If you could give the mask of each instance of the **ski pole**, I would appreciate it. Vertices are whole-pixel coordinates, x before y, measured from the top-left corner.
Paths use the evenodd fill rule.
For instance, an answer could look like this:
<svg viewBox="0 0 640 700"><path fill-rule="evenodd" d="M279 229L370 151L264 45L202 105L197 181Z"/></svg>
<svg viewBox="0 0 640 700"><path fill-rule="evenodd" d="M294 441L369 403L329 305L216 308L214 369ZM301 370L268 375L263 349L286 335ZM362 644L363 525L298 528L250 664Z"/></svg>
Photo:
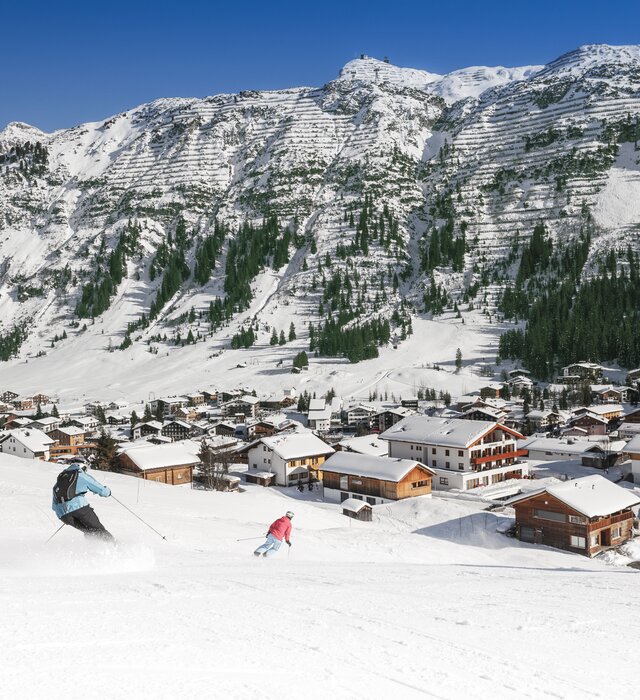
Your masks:
<svg viewBox="0 0 640 700"><path fill-rule="evenodd" d="M112 494L112 498L122 506L144 524L152 530L157 534L164 540L168 539L144 520L127 506L114 496Z"/></svg>
<svg viewBox="0 0 640 700"><path fill-rule="evenodd" d="M45 545L46 544L55 537L55 535L65 526L65 522L45 541Z"/></svg>
<svg viewBox="0 0 640 700"><path fill-rule="evenodd" d="M258 536L260 537L255 537L239 538L235 541L243 541L260 539L264 539L264 536Z"/></svg>

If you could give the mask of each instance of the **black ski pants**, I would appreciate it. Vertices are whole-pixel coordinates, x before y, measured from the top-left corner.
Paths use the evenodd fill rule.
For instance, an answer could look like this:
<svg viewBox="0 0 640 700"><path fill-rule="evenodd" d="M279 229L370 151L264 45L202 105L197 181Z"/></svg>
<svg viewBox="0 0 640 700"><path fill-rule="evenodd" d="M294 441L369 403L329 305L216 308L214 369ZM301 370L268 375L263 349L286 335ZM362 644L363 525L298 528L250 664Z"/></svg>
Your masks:
<svg viewBox="0 0 640 700"><path fill-rule="evenodd" d="M108 541L114 541L113 537L104 527L90 505L87 505L83 507L65 515L60 518L61 521L81 531L87 536L95 536Z"/></svg>

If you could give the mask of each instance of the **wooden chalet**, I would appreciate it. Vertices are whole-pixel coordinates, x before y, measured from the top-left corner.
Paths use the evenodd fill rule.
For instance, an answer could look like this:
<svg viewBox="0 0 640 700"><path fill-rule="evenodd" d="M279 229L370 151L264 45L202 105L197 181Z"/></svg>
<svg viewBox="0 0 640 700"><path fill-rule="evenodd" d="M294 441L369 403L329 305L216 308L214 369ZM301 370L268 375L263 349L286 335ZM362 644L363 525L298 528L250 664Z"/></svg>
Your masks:
<svg viewBox="0 0 640 700"><path fill-rule="evenodd" d="M602 476L595 475L577 479L547 487L543 490L523 495L509 501L516 511L516 533L518 538L525 542L541 544L590 556L609 548L621 545L632 536L634 515L632 507L640 503L640 499L630 491L618 486Z"/></svg>
<svg viewBox="0 0 640 700"><path fill-rule="evenodd" d="M176 485L192 483L193 468L200 464L200 445L189 440L158 445L140 444L123 449L119 456L119 472L147 480Z"/></svg>
<svg viewBox="0 0 640 700"><path fill-rule="evenodd" d="M631 424L640 424L640 408L636 408L624 416L624 423Z"/></svg>
<svg viewBox="0 0 640 700"><path fill-rule="evenodd" d="M168 437L175 441L184 440L190 436L191 432L191 425L181 420L176 419L164 423L161 429L161 433L164 437Z"/></svg>
<svg viewBox="0 0 640 700"><path fill-rule="evenodd" d="M342 502L352 498L364 498L369 505L399 500L415 496L430 495L434 471L415 460L373 456L341 451L334 454L326 460L322 468L322 478L325 498Z"/></svg>

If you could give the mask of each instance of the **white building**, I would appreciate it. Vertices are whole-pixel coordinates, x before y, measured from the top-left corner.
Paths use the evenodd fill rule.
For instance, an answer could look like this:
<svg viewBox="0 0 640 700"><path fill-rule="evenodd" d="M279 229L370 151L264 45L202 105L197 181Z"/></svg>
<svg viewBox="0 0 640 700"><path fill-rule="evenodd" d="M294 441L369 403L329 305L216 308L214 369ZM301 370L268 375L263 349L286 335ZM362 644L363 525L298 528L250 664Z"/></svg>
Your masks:
<svg viewBox="0 0 640 700"><path fill-rule="evenodd" d="M7 432L0 443L0 452L14 456L29 459L38 459L48 461L50 456L49 448L56 442L40 430L33 428L18 428Z"/></svg>
<svg viewBox="0 0 640 700"><path fill-rule="evenodd" d="M627 444L624 449L624 452L629 455L631 462L631 467L634 483L640 484L640 435L635 435Z"/></svg>
<svg viewBox="0 0 640 700"><path fill-rule="evenodd" d="M311 432L294 432L296 433L280 434L258 440L253 446L248 449L248 471L267 471L276 475L276 484L283 486L297 485L301 482L308 482L310 471L316 471L321 468L326 458L336 451Z"/></svg>
<svg viewBox="0 0 640 700"><path fill-rule="evenodd" d="M327 432L331 429L332 407L327 405L324 399L310 399L307 417L307 424L310 429L320 432Z"/></svg>
<svg viewBox="0 0 640 700"><path fill-rule="evenodd" d="M52 431L60 428L61 420L62 419L51 416L33 420L30 426L43 432L48 433Z"/></svg>
<svg viewBox="0 0 640 700"><path fill-rule="evenodd" d="M524 436L497 422L421 416L413 416L404 419L383 433L380 438L389 442L389 457L417 460L433 469L436 475L434 482L434 489L448 489L455 488L463 490L494 484L510 478L520 478L528 474L528 463L519 461L519 457L526 456L526 451L518 449L517 440Z"/></svg>
<svg viewBox="0 0 640 700"><path fill-rule="evenodd" d="M346 408L347 424L350 426L364 426L370 429L374 417L378 414L378 409L370 405L360 403Z"/></svg>

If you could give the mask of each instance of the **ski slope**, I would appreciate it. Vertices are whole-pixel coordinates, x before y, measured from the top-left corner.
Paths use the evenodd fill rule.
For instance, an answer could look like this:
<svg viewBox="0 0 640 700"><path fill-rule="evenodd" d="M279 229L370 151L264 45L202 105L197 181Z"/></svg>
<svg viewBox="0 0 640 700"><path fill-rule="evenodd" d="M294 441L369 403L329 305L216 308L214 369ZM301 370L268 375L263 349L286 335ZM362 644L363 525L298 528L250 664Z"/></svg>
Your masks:
<svg viewBox="0 0 640 700"><path fill-rule="evenodd" d="M634 594L638 572L574 555L519 543L494 532L500 516L480 512L474 504L425 497L375 509L374 523L353 522L342 516L338 506L307 500L296 502L278 491L256 487L239 494L206 493L140 481L116 474L97 474L119 499L168 537L164 542L112 499L93 498L97 513L121 543L115 551L106 545L88 545L80 534L66 527L47 545L43 544L58 525L49 508L50 490L59 466L0 456L0 593L2 600L0 687L3 697L36 699L145 698L465 698L612 698L629 696L635 689L635 649L631 641L640 621ZM250 554L259 541L237 541L263 534L268 524L290 507L295 511L292 548L269 560L257 560Z"/></svg>

